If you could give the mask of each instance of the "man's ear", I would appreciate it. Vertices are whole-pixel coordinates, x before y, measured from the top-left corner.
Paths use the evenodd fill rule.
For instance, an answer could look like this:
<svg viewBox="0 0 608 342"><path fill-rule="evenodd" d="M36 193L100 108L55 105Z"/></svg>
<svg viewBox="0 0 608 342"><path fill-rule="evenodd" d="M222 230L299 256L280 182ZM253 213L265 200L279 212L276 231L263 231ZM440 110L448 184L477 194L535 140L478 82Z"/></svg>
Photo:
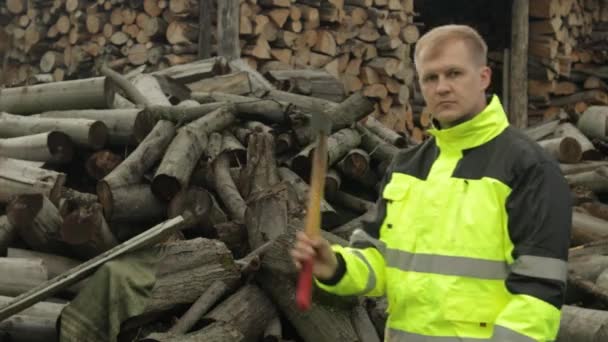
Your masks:
<svg viewBox="0 0 608 342"><path fill-rule="evenodd" d="M488 89L490 85L492 76L492 69L487 66L483 66L481 69L480 74L481 80L481 84L484 91Z"/></svg>

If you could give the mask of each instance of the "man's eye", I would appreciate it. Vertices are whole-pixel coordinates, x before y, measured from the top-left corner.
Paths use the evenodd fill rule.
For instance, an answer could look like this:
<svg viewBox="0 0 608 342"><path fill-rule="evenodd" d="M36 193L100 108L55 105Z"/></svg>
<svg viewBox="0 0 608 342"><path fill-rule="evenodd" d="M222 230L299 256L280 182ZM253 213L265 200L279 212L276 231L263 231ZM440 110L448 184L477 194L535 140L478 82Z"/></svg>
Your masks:
<svg viewBox="0 0 608 342"><path fill-rule="evenodd" d="M461 74L460 71L454 70L448 72L448 77L452 78L455 77L459 76Z"/></svg>
<svg viewBox="0 0 608 342"><path fill-rule="evenodd" d="M429 75L431 76L427 76L423 78L423 82L427 83L430 82L434 81L438 78L437 77L436 75Z"/></svg>

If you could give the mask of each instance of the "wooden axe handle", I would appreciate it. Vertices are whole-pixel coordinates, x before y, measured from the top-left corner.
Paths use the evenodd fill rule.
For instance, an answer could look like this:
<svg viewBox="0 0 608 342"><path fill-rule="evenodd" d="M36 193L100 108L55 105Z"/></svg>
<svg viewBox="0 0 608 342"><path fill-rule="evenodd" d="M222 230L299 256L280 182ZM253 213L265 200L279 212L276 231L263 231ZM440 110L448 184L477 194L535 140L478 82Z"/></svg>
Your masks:
<svg viewBox="0 0 608 342"><path fill-rule="evenodd" d="M316 239L320 234L321 217L320 216L320 207L324 192L325 181L327 165L327 136L321 133L318 138L318 143L314 151L308 206L305 221L305 233L312 239ZM312 271L313 267L312 260L309 260L304 263L300 273L297 287L296 298L297 306L301 311L305 311L309 309L311 304L312 282Z"/></svg>

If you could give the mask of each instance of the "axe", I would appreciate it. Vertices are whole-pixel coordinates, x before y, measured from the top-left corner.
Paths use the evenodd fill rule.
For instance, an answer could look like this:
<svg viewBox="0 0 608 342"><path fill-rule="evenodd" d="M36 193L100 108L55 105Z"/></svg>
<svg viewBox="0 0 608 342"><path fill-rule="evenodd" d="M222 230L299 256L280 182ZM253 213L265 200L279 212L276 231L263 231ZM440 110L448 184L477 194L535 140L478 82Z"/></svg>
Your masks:
<svg viewBox="0 0 608 342"><path fill-rule="evenodd" d="M314 239L318 237L321 223L320 210L321 201L324 194L325 179L327 166L327 138L331 131L331 122L325 113L312 113L311 124L312 133L317 135L317 144L314 150L313 155L312 167L308 205L305 220L305 233L309 238ZM297 286L296 299L297 306L300 311L305 311L309 309L311 305L312 279L313 260L308 260L303 263L300 273Z"/></svg>

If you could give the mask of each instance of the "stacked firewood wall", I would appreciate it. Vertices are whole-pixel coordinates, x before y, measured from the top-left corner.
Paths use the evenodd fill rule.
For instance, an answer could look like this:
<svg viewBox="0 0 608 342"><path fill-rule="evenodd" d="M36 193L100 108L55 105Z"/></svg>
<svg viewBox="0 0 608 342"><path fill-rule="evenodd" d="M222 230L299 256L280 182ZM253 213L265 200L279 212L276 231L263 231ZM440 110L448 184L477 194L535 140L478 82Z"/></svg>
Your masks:
<svg viewBox="0 0 608 342"><path fill-rule="evenodd" d="M541 0L530 2L529 80L530 110L530 123L533 124L543 120L555 118L563 108L575 121L590 105L608 105L608 88L602 79L608 76L601 68L608 60L605 50L608 45L608 2L596 0Z"/></svg>
<svg viewBox="0 0 608 342"><path fill-rule="evenodd" d="M409 130L417 141L421 141L422 133L414 124L409 103L414 71L409 58L412 45L417 41L420 32L414 21L413 0L241 0L239 33L242 55L251 66L282 86L286 90L290 88L299 93L323 98L336 102L359 90L376 103L376 117L387 126L401 132ZM101 64L106 63L114 70L126 72L144 64L149 72L189 62L197 58L197 47L199 32L199 0L151 0L137 1L115 0L56 0L42 1L10 0L0 6L0 15L7 23L5 31L11 38L4 70L4 83L11 86L95 76ZM316 69L324 72L299 72L296 77L307 80L305 85L284 82L286 71L293 69ZM212 55L216 54L217 47L213 36ZM215 7L211 16L216 24Z"/></svg>

